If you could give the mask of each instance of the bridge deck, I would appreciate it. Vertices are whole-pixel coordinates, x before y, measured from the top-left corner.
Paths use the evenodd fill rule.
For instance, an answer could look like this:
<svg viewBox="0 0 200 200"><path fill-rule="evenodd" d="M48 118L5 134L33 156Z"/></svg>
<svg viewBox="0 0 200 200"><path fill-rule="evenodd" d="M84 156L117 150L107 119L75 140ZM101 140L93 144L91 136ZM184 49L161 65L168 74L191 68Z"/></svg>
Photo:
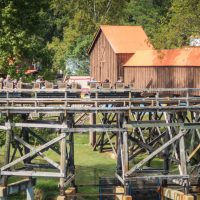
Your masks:
<svg viewBox="0 0 200 200"><path fill-rule="evenodd" d="M200 89L193 89L187 88L185 89L155 89L133 90L129 89L119 90L114 89L96 90L91 90L89 94L81 99L81 89L74 90L56 89L43 89L39 90L31 89L7 90L5 89L0 91L0 112L2 113L6 112L13 113L24 113L39 112L41 113L56 112L60 113L65 112L113 112L113 111L118 112L122 111L125 112L130 110L135 111L164 111L166 110L171 111L175 111L200 110L200 97L192 94Z"/></svg>

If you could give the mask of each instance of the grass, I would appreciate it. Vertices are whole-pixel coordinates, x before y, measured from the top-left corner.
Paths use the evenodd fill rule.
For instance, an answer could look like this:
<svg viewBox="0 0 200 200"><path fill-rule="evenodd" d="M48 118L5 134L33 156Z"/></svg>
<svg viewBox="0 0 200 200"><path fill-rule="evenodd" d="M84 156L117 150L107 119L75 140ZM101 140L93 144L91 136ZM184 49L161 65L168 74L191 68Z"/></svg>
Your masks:
<svg viewBox="0 0 200 200"><path fill-rule="evenodd" d="M98 193L99 189L98 187L94 187L90 186L99 184L99 177L110 177L114 176L115 171L116 167L116 160L111 159L110 155L105 153L101 154L98 152L94 152L88 142L89 141L88 134L75 134L75 158L76 172L76 176L75 180L77 185L80 185L78 192L83 193L91 193L95 194ZM37 184L35 190L35 199L40 200L52 200L57 198L58 192L58 186L59 180L51 178L37 178ZM15 200L19 199L22 200L26 199L24 193L13 196L8 199ZM58 161L58 157L51 151L48 151L47 154L49 157L53 158ZM91 197L85 197L80 199L94 200L99 198L93 196Z"/></svg>

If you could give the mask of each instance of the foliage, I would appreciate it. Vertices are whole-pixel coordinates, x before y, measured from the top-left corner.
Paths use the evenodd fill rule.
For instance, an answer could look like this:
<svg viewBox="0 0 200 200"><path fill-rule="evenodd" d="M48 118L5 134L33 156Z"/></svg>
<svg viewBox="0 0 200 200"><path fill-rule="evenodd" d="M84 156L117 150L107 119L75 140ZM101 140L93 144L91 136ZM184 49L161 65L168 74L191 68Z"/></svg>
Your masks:
<svg viewBox="0 0 200 200"><path fill-rule="evenodd" d="M9 0L5 1L1 0L0 3L0 70L1 74L5 74L9 73L16 77L16 66L23 74L24 67L30 65L33 60L39 61L43 65L47 66L51 63L50 59L50 55L49 51L46 46L46 41L48 37L47 33L50 28L50 24L48 14L45 10L46 7L48 7L48 1L44 0L37 1L25 0Z"/></svg>
<svg viewBox="0 0 200 200"><path fill-rule="evenodd" d="M124 23L126 23L130 25L136 25L143 26L151 39L153 39L156 31L160 24L162 19L166 14L170 5L170 0L139 0L141 1L135 0L129 0L129 1L126 6L126 10L125 14Z"/></svg>
<svg viewBox="0 0 200 200"><path fill-rule="evenodd" d="M142 25L156 48L173 48L188 45L191 36L199 36L200 22L200 2L197 0L138 0L75 0L49 0L32 1L30 0L0 0L0 73L4 75L8 73L15 77L24 75L24 70L33 62L40 62L43 67L41 72L47 79L52 79L54 74L60 69L65 70L68 74L85 75L89 73L89 61L87 53L88 48L100 24L137 25ZM17 68L18 74L16 73Z"/></svg>
<svg viewBox="0 0 200 200"><path fill-rule="evenodd" d="M73 0L68 1L68 6L65 5L66 1L62 0L58 5L56 1L53 1L53 6L54 11L57 15L61 15L62 12L64 17L57 21L58 32L63 31L62 37L57 37L53 38L53 42L48 45L50 49L54 50L54 67L57 68L62 67L64 70L67 65L68 73L71 74L75 74L84 75L89 73L89 62L87 52L88 47L92 40L93 36L96 31L99 24L109 24L107 23L115 24L113 23L119 24L122 18L123 14L123 9L125 5L126 1L124 0L120 1L116 0L111 1L103 0L88 0L84 1L78 0L74 2Z"/></svg>
<svg viewBox="0 0 200 200"><path fill-rule="evenodd" d="M163 21L157 34L156 34L154 39L156 47L161 48L174 48L179 47L186 46L190 43L189 42L191 36L199 36L200 28L200 1L198 0L183 0L181 1L177 0L173 0L172 5L167 14L167 15Z"/></svg>

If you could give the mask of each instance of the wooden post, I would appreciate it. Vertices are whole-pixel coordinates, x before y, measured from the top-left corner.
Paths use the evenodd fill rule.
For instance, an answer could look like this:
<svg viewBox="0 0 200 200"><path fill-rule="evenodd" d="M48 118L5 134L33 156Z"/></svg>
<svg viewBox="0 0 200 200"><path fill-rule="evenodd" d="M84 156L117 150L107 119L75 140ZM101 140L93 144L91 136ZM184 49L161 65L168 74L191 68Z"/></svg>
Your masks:
<svg viewBox="0 0 200 200"><path fill-rule="evenodd" d="M31 184L32 177L29 177L30 182L28 187L26 189L27 200L34 200L34 190L32 185ZM27 127L22 127L22 134L23 140L27 143L29 143L29 129L25 128ZM26 114L22 114L22 117L23 123L27 123L26 122L28 118L28 115ZM30 153L30 149L25 146L24 147L24 155ZM31 160L31 158L28 158L24 160L25 165L26 164L30 164Z"/></svg>
<svg viewBox="0 0 200 200"><path fill-rule="evenodd" d="M96 132L90 131L89 136L89 143L93 148L95 146L96 142ZM91 125L95 125L96 123L96 114L94 113L90 113L90 123Z"/></svg>
<svg viewBox="0 0 200 200"><path fill-rule="evenodd" d="M117 144L118 142L117 149L117 173L120 177L122 174L122 160L121 151L122 137L121 132L117 132L117 140L118 138ZM119 114L117 116L117 124L118 128L121 128L122 126L122 116L123 115Z"/></svg>
<svg viewBox="0 0 200 200"><path fill-rule="evenodd" d="M117 186L115 189L116 197L115 195L115 200L123 200L124 191L124 187L120 186Z"/></svg>
<svg viewBox="0 0 200 200"><path fill-rule="evenodd" d="M65 192L66 198L66 200L74 200L75 199L76 189L77 188L72 187L68 188Z"/></svg>
<svg viewBox="0 0 200 200"><path fill-rule="evenodd" d="M66 154L67 156L66 151L66 137L64 137L61 141L60 146L60 150L61 154L60 159L60 166L61 168L60 173L63 173L64 177L65 178L60 178L60 195L63 196L65 195L65 188L64 190L65 185L64 182L65 184L66 170Z"/></svg>
<svg viewBox="0 0 200 200"><path fill-rule="evenodd" d="M6 125L7 127L6 137L5 148L4 161L4 165L8 164L10 161L10 151L12 136L11 119L13 119L9 116L8 115L8 120ZM3 176L1 179L1 185L0 190L2 191L0 196L0 200L7 200L6 188L7 186L8 178L7 176Z"/></svg>
<svg viewBox="0 0 200 200"><path fill-rule="evenodd" d="M187 175L187 168L186 157L185 144L185 140L184 135L180 138L179 142L179 146L180 158L180 166L182 175ZM184 180L184 191L187 195L189 192L189 185L188 180ZM184 118L183 113L178 113L178 122L184 122ZM184 131L180 129L179 131L182 132L180 131Z"/></svg>
<svg viewBox="0 0 200 200"><path fill-rule="evenodd" d="M69 161L68 165L69 163L69 170L70 174L74 175L75 173L75 169L74 154L74 133L72 132L70 133L69 134L69 142L70 140L69 145L70 145L69 154L69 158L68 163ZM70 129L74 124L74 115L72 114L67 114L67 125ZM73 179L71 183L71 186L75 187L75 180Z"/></svg>
<svg viewBox="0 0 200 200"><path fill-rule="evenodd" d="M69 163L70 161L69 165L70 163L69 168L69 172L74 175L75 173L75 169L74 154L74 133L70 133L69 139L70 141L70 153L69 158L70 160ZM71 186L75 187L75 180L73 180L72 179Z"/></svg>
<svg viewBox="0 0 200 200"><path fill-rule="evenodd" d="M8 188L1 186L0 187L0 200L7 200L7 193L6 189Z"/></svg>
<svg viewBox="0 0 200 200"><path fill-rule="evenodd" d="M128 151L128 134L129 133L125 132L123 134L123 159L124 169L124 173L125 173L129 170L129 166L128 153L129 149Z"/></svg>

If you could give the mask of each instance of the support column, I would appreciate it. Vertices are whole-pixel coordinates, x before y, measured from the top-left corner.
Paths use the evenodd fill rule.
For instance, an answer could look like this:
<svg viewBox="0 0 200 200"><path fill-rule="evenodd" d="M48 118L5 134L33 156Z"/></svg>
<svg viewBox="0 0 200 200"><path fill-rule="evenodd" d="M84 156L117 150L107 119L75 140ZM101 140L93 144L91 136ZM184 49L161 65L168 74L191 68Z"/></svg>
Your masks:
<svg viewBox="0 0 200 200"><path fill-rule="evenodd" d="M70 174L75 175L75 169L74 154L74 133L72 132L70 133L69 134L69 156L68 160L69 158L68 162L70 163L68 163L69 167L69 172ZM73 127L74 123L74 115L72 114L68 114L67 117L67 125L69 128ZM71 182L71 186L74 187L75 187L75 180L74 180Z"/></svg>
<svg viewBox="0 0 200 200"><path fill-rule="evenodd" d="M74 154L74 133L70 133L69 139L70 143L70 147L69 162L69 170L70 174L75 175L75 169ZM75 187L75 182L76 181L72 180L71 185L73 187Z"/></svg>
<svg viewBox="0 0 200 200"><path fill-rule="evenodd" d="M95 146L96 142L96 132L90 131L89 136L89 143L93 148ZM96 114L94 113L90 113L90 123L91 125L95 125L96 123Z"/></svg>
<svg viewBox="0 0 200 200"><path fill-rule="evenodd" d="M60 178L59 189L60 187L60 196L64 196L65 194L65 186L64 182L65 184L66 170L66 154L67 156L66 151L66 137L64 137L61 141L60 146L60 150L61 154L60 159L60 166L61 168L60 173L62 173L64 177L62 178Z"/></svg>
<svg viewBox="0 0 200 200"><path fill-rule="evenodd" d="M12 117L10 116L8 116L6 126L7 126L6 137L5 148L4 161L4 165L8 164L10 161L10 152L12 136L12 132L11 123ZM2 176L1 179L0 184L1 182L0 191L0 200L7 200L7 194L6 189L8 182L8 176Z"/></svg>
<svg viewBox="0 0 200 200"><path fill-rule="evenodd" d="M123 136L123 157L124 169L124 173L126 173L129 169L129 162L128 153L129 153L128 150L129 152L128 147L128 133L126 132L124 132L122 136Z"/></svg>
<svg viewBox="0 0 200 200"><path fill-rule="evenodd" d="M182 175L187 175L187 168L186 157L185 144L185 140L184 136L182 136L179 141L179 146L180 162L180 166ZM186 194L190 193L189 192L189 185L188 180L184 180L183 184L184 188L185 195ZM178 113L178 121L183 123L184 122L184 118L183 113ZM180 131L182 131L181 129Z"/></svg>
<svg viewBox="0 0 200 200"><path fill-rule="evenodd" d="M32 177L29 177L30 182L26 190L27 200L34 200L34 188L32 184L31 185L32 181ZM27 143L29 143L29 129L28 129L25 127L23 127L22 130L22 134L23 140ZM28 119L28 115L26 114L22 114L22 117L23 123L27 123L26 122ZM29 153L30 151L30 149L24 146L24 155ZM31 162L31 158L28 158L24 160L24 164L30 164Z"/></svg>
<svg viewBox="0 0 200 200"><path fill-rule="evenodd" d="M163 166L163 170L166 172L163 174L167 175L169 173L167 173L169 170L169 164L170 160L169 157L169 153L170 147L168 147L164 149L163 153L164 161ZM169 135L169 131L168 129L166 130L167 132L164 137L164 143L168 142L170 139ZM173 114L170 114L166 116L169 119L167 120L170 124L173 120L172 121L173 117ZM162 182L162 186L165 187L167 187L167 179L164 179Z"/></svg>
<svg viewBox="0 0 200 200"><path fill-rule="evenodd" d="M116 170L118 175L122 176L122 163L121 148L122 144L123 140L122 142L122 137L121 132L118 132L117 135L118 141L117 141L118 143L117 148L118 146L117 151L117 168ZM117 117L117 127L120 128L122 127L122 122L123 124L122 118L122 114L118 114Z"/></svg>

